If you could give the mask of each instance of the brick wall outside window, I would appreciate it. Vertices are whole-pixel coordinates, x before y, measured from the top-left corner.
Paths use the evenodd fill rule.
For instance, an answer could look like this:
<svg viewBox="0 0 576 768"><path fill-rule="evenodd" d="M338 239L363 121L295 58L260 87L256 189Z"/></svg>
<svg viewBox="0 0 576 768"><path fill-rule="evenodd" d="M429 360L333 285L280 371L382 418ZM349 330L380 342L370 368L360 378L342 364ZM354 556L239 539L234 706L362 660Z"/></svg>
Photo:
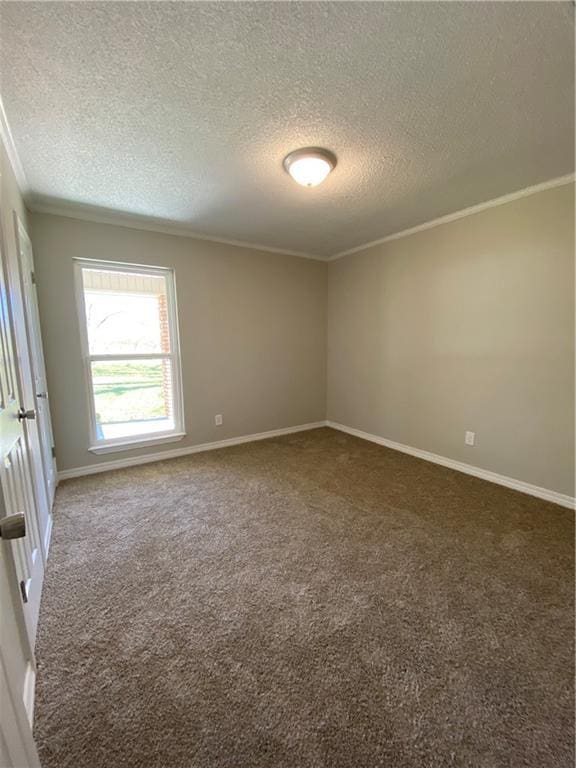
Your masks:
<svg viewBox="0 0 576 768"><path fill-rule="evenodd" d="M160 333L161 351L168 353L171 351L170 346L170 333L168 316L167 299L166 294L158 294L158 312L160 328ZM163 373L163 395L168 417L172 416L172 394L170 368L170 361L163 361L162 367Z"/></svg>

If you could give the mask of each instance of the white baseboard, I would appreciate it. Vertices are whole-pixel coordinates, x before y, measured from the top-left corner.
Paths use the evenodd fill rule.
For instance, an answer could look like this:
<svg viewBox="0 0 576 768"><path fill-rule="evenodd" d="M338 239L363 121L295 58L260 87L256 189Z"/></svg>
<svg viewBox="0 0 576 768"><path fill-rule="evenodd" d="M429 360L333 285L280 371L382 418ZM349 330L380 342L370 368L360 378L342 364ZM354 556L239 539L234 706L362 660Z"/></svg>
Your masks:
<svg viewBox="0 0 576 768"><path fill-rule="evenodd" d="M171 459L188 455L276 437L327 426L325 421L311 423L232 438L181 448L163 451L152 454L143 455L121 459L65 470L58 473L58 480L60 481L103 472Z"/></svg>
<svg viewBox="0 0 576 768"><path fill-rule="evenodd" d="M573 510L576 505L576 498L490 471L400 443L328 420L243 436L140 456L126 458L62 471L57 474L59 481L145 464L202 452L285 435L327 426L337 430L416 457L437 464L549 501Z"/></svg>
<svg viewBox="0 0 576 768"><path fill-rule="evenodd" d="M29 661L26 668L23 691L22 695L26 712L30 724L32 727L34 720L35 685L36 672L32 662Z"/></svg>
<svg viewBox="0 0 576 768"><path fill-rule="evenodd" d="M43 541L44 559L46 563L48 556L51 539L52 529L53 525L52 504L48 518L48 522L46 528Z"/></svg>
<svg viewBox="0 0 576 768"><path fill-rule="evenodd" d="M571 509L575 508L575 498L490 471L409 446L372 434L331 421L327 421L326 425L332 428L349 434L416 457L467 474L516 490Z"/></svg>

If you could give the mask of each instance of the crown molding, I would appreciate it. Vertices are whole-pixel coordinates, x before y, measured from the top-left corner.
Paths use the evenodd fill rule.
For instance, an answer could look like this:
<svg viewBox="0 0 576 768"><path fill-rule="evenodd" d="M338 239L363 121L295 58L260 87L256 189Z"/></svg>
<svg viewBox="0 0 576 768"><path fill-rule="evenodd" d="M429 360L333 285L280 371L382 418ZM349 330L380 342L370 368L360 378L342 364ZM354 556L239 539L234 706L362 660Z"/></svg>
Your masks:
<svg viewBox="0 0 576 768"><path fill-rule="evenodd" d="M325 257L309 253L279 248L257 243L215 237L196 232L185 224L170 221L136 214L125 213L104 208L100 208L79 203L46 200L32 196L26 201L28 209L34 212L49 214L91 222L178 236L214 243L256 250L265 252L298 257L321 261L326 261Z"/></svg>
<svg viewBox="0 0 576 768"><path fill-rule="evenodd" d="M29 192L29 186L26 177L13 137L8 121L1 95L0 96L0 138L6 150L7 155L15 176L17 184L23 197L27 196Z"/></svg>
<svg viewBox="0 0 576 768"><path fill-rule="evenodd" d="M0 138L5 148L15 176L17 184L28 209L33 211L98 223L110 224L135 229L186 237L193 239L272 253L316 260L325 261L325 257L314 254L269 246L263 244L215 237L199 233L184 224L142 215L126 213L104 208L66 201L62 202L35 197L31 191L12 134L2 99L0 93Z"/></svg>
<svg viewBox="0 0 576 768"><path fill-rule="evenodd" d="M536 193L575 182L575 173L549 180L475 205L404 230L383 237L335 254L328 257L326 261L333 261L354 254L372 247L398 239L460 219L480 212L495 207L532 195Z"/></svg>
<svg viewBox="0 0 576 768"><path fill-rule="evenodd" d="M421 224L354 247L350 249L327 256L269 246L263 244L215 237L196 232L185 224L143 215L133 214L67 201L57 201L34 197L31 192L13 137L6 114L1 94L0 95L0 138L4 145L15 175L16 181L28 208L32 211L87 221L190 238L202 241L315 260L323 262L331 262L381 244L398 239L487 210L542 191L575 182L575 173L559 177L492 199Z"/></svg>

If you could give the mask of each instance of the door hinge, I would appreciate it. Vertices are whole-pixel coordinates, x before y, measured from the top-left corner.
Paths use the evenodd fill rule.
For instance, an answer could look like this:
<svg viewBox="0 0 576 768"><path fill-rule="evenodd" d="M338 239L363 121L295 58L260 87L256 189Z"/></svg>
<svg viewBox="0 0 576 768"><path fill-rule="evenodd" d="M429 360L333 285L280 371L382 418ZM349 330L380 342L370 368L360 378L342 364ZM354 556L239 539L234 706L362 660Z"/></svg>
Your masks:
<svg viewBox="0 0 576 768"><path fill-rule="evenodd" d="M53 458L57 457L56 456L56 453L55 446L52 446L51 449L51 453Z"/></svg>
<svg viewBox="0 0 576 768"><path fill-rule="evenodd" d="M20 589L23 602L26 603L28 602L28 598L26 582L22 579L20 582Z"/></svg>
<svg viewBox="0 0 576 768"><path fill-rule="evenodd" d="M31 271L31 280L32 284L36 284L35 272L33 271Z"/></svg>

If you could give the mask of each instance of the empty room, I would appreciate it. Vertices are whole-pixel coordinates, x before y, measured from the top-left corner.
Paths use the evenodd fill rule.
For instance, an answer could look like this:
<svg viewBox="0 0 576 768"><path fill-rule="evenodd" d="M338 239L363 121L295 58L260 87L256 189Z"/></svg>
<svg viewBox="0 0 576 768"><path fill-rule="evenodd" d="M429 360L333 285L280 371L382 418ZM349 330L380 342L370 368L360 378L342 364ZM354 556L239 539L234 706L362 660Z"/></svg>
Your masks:
<svg viewBox="0 0 576 768"><path fill-rule="evenodd" d="M0 10L0 768L572 768L574 764L575 254L575 3L567 2L106 1L5 1Z"/></svg>

